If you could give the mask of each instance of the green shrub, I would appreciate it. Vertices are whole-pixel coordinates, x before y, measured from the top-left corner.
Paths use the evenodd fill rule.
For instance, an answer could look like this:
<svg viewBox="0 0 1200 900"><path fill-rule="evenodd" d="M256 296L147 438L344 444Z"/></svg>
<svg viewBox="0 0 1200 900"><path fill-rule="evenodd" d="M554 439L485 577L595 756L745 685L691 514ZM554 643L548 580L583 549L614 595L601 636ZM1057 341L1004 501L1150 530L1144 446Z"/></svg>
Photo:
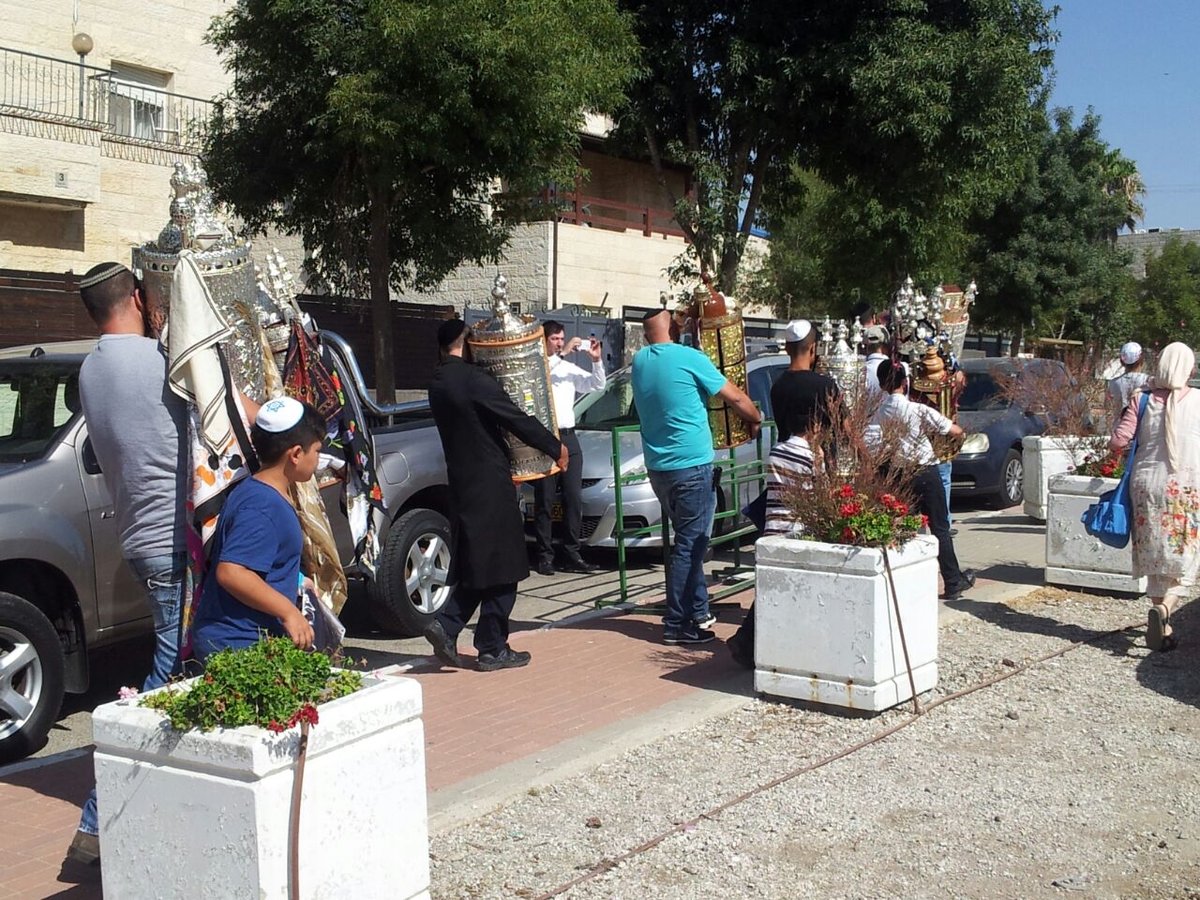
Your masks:
<svg viewBox="0 0 1200 900"><path fill-rule="evenodd" d="M245 649L221 651L209 657L205 673L187 687L170 687L142 698L139 705L163 711L177 731L196 729L208 731L216 727L231 728L254 725L278 732L303 720L316 725L317 717L316 705L352 693L362 686L362 673L345 670L334 671L327 655L298 649L287 638L271 637Z"/></svg>

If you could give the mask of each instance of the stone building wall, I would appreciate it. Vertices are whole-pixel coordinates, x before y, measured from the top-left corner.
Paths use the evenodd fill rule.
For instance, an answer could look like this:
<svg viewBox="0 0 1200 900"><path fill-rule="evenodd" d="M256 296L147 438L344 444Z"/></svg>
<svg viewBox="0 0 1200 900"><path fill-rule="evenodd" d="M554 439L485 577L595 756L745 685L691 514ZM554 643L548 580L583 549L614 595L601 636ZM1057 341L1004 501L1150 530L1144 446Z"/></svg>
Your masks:
<svg viewBox="0 0 1200 900"><path fill-rule="evenodd" d="M1145 278L1146 261L1147 257L1158 255L1167 241L1173 237L1178 238L1187 243L1200 243L1200 230L1189 230L1177 229L1140 231L1133 234L1122 234L1117 236L1117 244L1119 248L1131 250L1133 256L1129 268L1137 279Z"/></svg>
<svg viewBox="0 0 1200 900"><path fill-rule="evenodd" d="M3 98L10 111L0 115L0 268L49 272L82 271L107 258L128 262L132 246L156 236L167 218L173 163L193 158L190 148L124 139L100 123L74 119L75 100L73 34L85 31L95 43L85 65L109 70L115 63L136 67L162 79L162 91L206 99L227 89L229 78L203 37L213 17L229 7L225 0L161 0L153 4L132 0L78 0L78 21L72 21L73 4L0 1L0 16L6 25L0 35L0 48L51 57L64 65L41 62L40 78L47 78L34 96L19 93L13 77L18 67L36 64L30 58L1 52L13 97ZM95 84L94 73L88 70L86 84Z"/></svg>

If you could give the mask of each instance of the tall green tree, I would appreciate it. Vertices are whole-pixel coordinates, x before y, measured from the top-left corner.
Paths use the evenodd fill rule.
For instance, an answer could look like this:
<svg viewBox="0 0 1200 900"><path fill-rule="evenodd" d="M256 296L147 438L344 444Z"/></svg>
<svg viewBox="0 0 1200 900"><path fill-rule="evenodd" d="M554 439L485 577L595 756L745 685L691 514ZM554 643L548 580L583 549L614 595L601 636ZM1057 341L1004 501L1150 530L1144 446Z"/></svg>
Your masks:
<svg viewBox="0 0 1200 900"><path fill-rule="evenodd" d="M1046 336L1074 338L1105 344L1109 334L1129 321L1128 255L1115 247L1114 237L1130 216L1130 200L1123 192L1111 190L1114 167L1127 171L1133 166L1100 137L1100 118L1090 108L1076 127L1072 109L1057 109L1043 116L1038 133L1039 151L1027 161L1023 179L1010 196L973 224L975 269L983 291L976 313L983 322L1014 330L1020 343L1027 330Z"/></svg>
<svg viewBox="0 0 1200 900"><path fill-rule="evenodd" d="M1176 236L1168 239L1159 256L1146 259L1146 278L1139 284L1137 309L1131 332L1137 340L1160 348L1170 342L1180 340L1194 347L1200 342L1200 245L1183 241Z"/></svg>
<svg viewBox="0 0 1200 900"><path fill-rule="evenodd" d="M765 197L784 188L792 164L799 165L837 189L872 202L870 226L880 233L893 232L919 248L930 241L914 225L977 208L983 201L1001 196L1015 181L1030 137L1031 100L1040 90L1051 59L1052 15L1039 0L874 0L870 3L818 0L792 4L726 0L620 0L634 14L644 62L631 91L631 105L619 122L619 135L643 147L656 166L670 159L690 164L695 174L692 196L671 198L700 268L714 272L724 289L732 289L749 232L759 222Z"/></svg>
<svg viewBox="0 0 1200 900"><path fill-rule="evenodd" d="M630 25L613 0L241 0L215 21L208 35L234 77L230 92L218 101L203 157L215 195L233 208L253 234L271 227L301 236L310 255L309 272L336 290L359 295L369 291L374 335L376 393L384 401L394 398L390 290L433 286L463 260L495 261L508 235L505 223L489 215L485 201L497 179L517 187L540 184L573 171L584 111L605 112L620 100L637 58Z"/></svg>

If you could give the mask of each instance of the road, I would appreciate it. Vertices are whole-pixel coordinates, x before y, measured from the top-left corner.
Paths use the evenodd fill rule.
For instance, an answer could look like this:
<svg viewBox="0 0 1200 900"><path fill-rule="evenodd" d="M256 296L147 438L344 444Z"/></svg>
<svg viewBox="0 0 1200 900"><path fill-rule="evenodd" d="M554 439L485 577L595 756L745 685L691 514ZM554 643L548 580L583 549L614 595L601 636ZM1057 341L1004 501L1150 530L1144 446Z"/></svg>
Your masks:
<svg viewBox="0 0 1200 900"><path fill-rule="evenodd" d="M1023 515L1019 506L998 512L955 503L956 549L962 566L975 569L981 578L1009 585L1042 585L1044 563L1044 525ZM34 756L44 756L91 744L91 708L115 698L122 685L139 685L149 664L153 644L146 639L99 652L94 659L93 686L85 695L68 695L46 745ZM513 630L539 628L563 619L593 611L597 597L611 602L619 599L615 551L595 551L591 557L607 570L592 576L561 574L545 577L534 574L522 584L513 616ZM422 638L394 638L376 629L370 618L361 584L352 584L350 598L343 616L348 629L347 654L355 659L365 659L369 667L407 663L430 654L429 645ZM657 550L632 554L630 565L631 599L645 602L662 593L663 570ZM724 553L707 566L710 572L729 571L732 560ZM752 563L754 554L747 548L742 561ZM978 592L985 595L991 586L981 583Z"/></svg>

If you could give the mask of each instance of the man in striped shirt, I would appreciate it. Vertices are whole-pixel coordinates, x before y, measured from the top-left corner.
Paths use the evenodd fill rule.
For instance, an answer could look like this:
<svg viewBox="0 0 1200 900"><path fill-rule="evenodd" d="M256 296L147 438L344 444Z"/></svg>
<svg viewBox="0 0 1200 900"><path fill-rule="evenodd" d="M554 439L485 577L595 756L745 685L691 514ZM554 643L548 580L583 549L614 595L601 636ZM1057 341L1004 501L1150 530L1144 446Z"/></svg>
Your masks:
<svg viewBox="0 0 1200 900"><path fill-rule="evenodd" d="M790 487L803 484L812 474L812 455L808 437L813 429L827 427L839 400L837 385L831 378L814 372L817 347L815 331L808 320L793 320L785 330L785 347L790 359L788 370L780 375L771 391L772 411L781 438L769 455L766 474L766 523L763 534L790 534L795 528L794 516L783 501ZM737 633L728 640L728 647L736 662L747 668L754 668L753 655L755 619L752 605Z"/></svg>

